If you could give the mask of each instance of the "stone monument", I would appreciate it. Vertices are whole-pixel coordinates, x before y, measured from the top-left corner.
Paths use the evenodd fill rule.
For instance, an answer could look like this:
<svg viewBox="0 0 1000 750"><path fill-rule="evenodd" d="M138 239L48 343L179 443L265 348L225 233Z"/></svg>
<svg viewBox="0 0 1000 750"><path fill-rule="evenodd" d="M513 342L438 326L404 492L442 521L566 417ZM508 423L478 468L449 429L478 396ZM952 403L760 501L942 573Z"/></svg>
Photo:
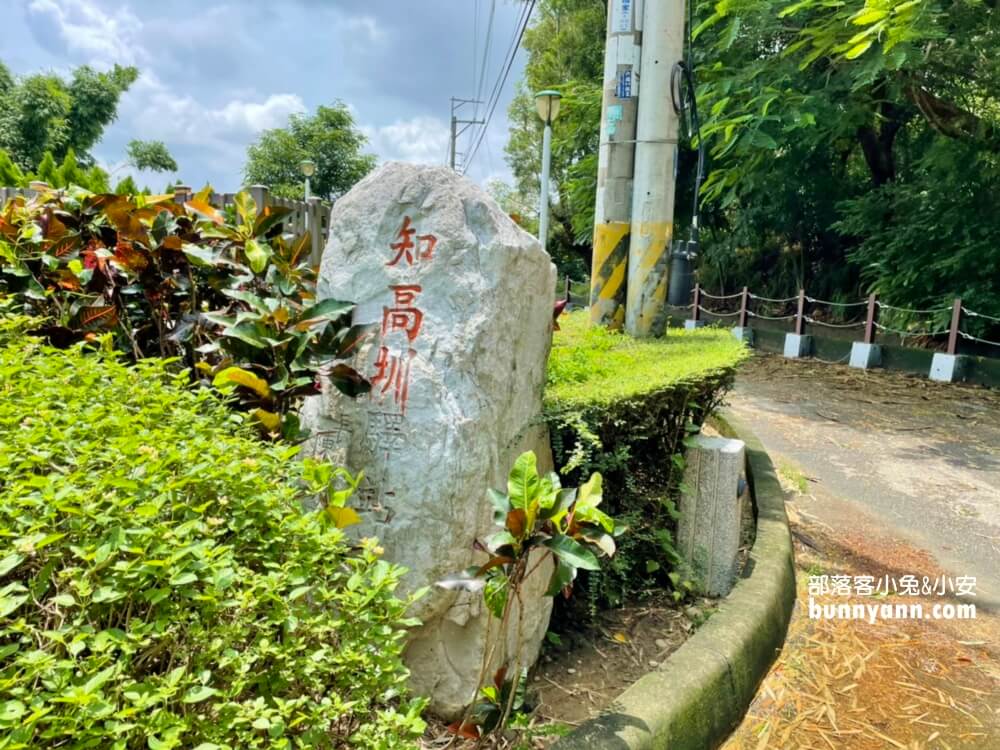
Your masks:
<svg viewBox="0 0 1000 750"><path fill-rule="evenodd" d="M505 488L508 471L521 451L536 450L541 468L552 467L547 435L540 416L552 326L556 271L536 239L518 227L484 191L448 168L389 163L367 177L334 204L319 280L319 297L355 301L354 324L375 324L376 330L357 351L352 365L371 382L370 394L351 400L324 382L322 395L307 400L302 413L303 425L313 432L306 451L366 476L351 504L364 520L349 533L380 538L387 559L408 567L405 588L432 587L413 612L424 624L411 634L406 653L414 691L432 698L432 710L449 719L473 701L488 638L496 639L499 623L482 605L481 594L437 588L433 584L486 559L472 545L495 531L487 488ZM551 600L542 596L552 567L543 564L531 577L519 633L506 633L509 650L519 643L518 664L528 667L537 657L551 611Z"/></svg>

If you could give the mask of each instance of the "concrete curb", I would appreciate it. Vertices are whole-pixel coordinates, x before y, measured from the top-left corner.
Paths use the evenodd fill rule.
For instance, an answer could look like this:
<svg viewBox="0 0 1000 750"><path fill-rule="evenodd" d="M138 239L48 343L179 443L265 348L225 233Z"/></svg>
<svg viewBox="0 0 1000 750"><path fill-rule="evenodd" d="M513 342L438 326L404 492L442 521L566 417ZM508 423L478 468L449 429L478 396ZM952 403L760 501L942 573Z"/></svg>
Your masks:
<svg viewBox="0 0 1000 750"><path fill-rule="evenodd" d="M792 543L781 489L773 465L756 436L735 418L726 413L711 420L722 435L742 439L747 445L748 476L756 499L757 534L744 574L707 623L660 666L627 688L605 712L554 743L552 750L707 750L718 747L741 721L759 685L783 645L796 596Z"/></svg>

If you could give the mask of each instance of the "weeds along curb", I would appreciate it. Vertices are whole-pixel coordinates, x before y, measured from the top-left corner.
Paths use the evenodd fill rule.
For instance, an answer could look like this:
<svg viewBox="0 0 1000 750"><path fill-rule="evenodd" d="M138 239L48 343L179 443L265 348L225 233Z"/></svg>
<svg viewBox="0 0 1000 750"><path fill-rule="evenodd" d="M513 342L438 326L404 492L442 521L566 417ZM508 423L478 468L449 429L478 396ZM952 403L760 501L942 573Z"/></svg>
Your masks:
<svg viewBox="0 0 1000 750"><path fill-rule="evenodd" d="M723 434L746 442L748 476L756 503L757 535L743 575L706 624L662 664L629 687L600 716L585 723L553 745L553 750L708 750L721 744L743 717L759 685L781 649L795 601L795 580L792 544L781 488L770 459L755 435L729 413L714 417L710 423Z"/></svg>

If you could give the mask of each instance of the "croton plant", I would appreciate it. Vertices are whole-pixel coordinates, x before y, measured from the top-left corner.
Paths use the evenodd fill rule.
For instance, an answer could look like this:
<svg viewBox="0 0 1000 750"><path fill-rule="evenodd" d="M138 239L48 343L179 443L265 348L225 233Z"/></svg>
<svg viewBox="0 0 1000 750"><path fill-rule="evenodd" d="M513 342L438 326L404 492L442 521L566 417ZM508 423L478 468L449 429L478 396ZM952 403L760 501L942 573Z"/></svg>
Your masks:
<svg viewBox="0 0 1000 750"><path fill-rule="evenodd" d="M315 391L321 369L343 393L354 395L367 391L369 383L343 361L368 331L366 326L350 326L351 301L316 300L316 269L308 264L309 235L291 236L281 231L291 209L271 206L258 207L247 191L236 195L234 210L224 212L210 204L208 187L181 205L170 195L134 195L96 194L77 188L58 190L43 187L34 197L14 197L0 212L0 293L12 294L27 312L46 322L38 331L59 346L109 335L116 346L135 359L153 356L178 358L199 380L233 394L241 407L252 414L267 434L293 439L300 434L293 407L301 397Z"/></svg>

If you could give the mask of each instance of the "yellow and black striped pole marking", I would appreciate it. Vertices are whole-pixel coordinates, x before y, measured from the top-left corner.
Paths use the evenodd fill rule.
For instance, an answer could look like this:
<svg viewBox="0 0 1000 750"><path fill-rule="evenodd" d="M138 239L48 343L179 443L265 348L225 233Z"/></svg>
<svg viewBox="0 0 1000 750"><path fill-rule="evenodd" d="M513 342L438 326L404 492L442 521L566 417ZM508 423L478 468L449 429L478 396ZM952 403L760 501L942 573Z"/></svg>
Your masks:
<svg viewBox="0 0 1000 750"><path fill-rule="evenodd" d="M593 261L591 279L590 312L592 323L618 329L623 327L625 316L627 265L631 224L627 221L596 224L593 246Z"/></svg>
<svg viewBox="0 0 1000 750"><path fill-rule="evenodd" d="M663 221L637 223L631 235L631 246L629 252L626 315L626 331L635 336L647 336L655 334L654 330L663 316L669 275L669 248L672 235L672 223Z"/></svg>

